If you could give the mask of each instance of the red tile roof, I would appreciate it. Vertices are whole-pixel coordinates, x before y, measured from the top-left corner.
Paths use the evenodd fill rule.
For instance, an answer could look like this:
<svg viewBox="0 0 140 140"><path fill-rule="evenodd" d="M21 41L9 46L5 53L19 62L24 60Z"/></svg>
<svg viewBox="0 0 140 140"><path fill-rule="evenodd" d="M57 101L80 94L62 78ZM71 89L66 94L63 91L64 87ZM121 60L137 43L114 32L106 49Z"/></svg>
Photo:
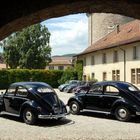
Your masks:
<svg viewBox="0 0 140 140"><path fill-rule="evenodd" d="M97 51L106 49L116 47L118 46L127 44L135 42L140 41L140 20L135 20L130 22L129 22L123 25L120 25L119 28L119 32L117 32L117 27L115 30L108 34L104 37L96 42L86 49L81 53L76 56L86 54Z"/></svg>
<svg viewBox="0 0 140 140"><path fill-rule="evenodd" d="M72 65L72 57L53 57L52 60L51 64L50 62L49 65Z"/></svg>
<svg viewBox="0 0 140 140"><path fill-rule="evenodd" d="M0 63L0 69L6 69L6 64L2 63Z"/></svg>

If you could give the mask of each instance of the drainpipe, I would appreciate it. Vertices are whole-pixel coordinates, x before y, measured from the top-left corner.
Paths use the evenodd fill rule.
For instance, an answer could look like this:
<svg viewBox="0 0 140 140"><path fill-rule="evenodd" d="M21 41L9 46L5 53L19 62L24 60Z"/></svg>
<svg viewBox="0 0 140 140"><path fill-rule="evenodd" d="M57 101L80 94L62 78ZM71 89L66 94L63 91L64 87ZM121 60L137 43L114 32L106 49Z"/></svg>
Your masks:
<svg viewBox="0 0 140 140"><path fill-rule="evenodd" d="M92 32L93 29L92 24L92 13L91 15L91 44L89 45L92 45L92 36L93 38L92 34L93 30Z"/></svg>
<svg viewBox="0 0 140 140"><path fill-rule="evenodd" d="M126 82L126 51L123 49L119 47L123 52L124 60L124 82Z"/></svg>

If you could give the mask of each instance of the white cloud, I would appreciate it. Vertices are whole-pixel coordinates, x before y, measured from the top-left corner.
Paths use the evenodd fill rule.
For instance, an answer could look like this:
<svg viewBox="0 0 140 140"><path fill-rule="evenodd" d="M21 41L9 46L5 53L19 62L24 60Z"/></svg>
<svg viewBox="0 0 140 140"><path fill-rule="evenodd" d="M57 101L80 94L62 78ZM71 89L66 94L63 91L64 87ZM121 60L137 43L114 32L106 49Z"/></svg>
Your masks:
<svg viewBox="0 0 140 140"><path fill-rule="evenodd" d="M71 53L79 53L83 51L87 46L88 31L87 18L85 14L79 15L79 14L77 15L71 15L69 16L56 19L45 21L43 24L47 26L51 34L50 43L50 44L52 48L52 55L59 55Z"/></svg>

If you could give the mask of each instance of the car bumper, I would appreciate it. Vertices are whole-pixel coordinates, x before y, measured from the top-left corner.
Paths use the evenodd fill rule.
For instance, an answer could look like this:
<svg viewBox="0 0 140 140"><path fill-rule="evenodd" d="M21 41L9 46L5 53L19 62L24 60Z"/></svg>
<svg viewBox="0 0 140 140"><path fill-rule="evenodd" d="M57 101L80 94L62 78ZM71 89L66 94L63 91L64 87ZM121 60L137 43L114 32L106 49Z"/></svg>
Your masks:
<svg viewBox="0 0 140 140"><path fill-rule="evenodd" d="M38 115L38 118L41 119L56 119L63 118L69 113L65 113L63 114L59 114L55 115L51 114L47 115Z"/></svg>

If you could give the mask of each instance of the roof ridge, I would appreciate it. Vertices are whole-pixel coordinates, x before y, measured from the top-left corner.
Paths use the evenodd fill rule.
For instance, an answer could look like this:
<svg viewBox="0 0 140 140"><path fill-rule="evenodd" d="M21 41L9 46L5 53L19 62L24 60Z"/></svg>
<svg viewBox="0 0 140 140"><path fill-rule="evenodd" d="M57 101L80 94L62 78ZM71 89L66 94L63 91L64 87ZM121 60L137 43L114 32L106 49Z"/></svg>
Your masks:
<svg viewBox="0 0 140 140"><path fill-rule="evenodd" d="M122 25L119 25L120 30L119 32L115 31L117 30L115 29L111 32L107 34L107 35L103 37L87 48L81 53L76 56L83 54L89 53L94 51L110 48L118 45L122 45L126 43L131 43L131 42L140 40L140 29L138 25L139 23L140 25L140 20L136 20L138 19L134 20ZM130 29L131 27L131 31Z"/></svg>

